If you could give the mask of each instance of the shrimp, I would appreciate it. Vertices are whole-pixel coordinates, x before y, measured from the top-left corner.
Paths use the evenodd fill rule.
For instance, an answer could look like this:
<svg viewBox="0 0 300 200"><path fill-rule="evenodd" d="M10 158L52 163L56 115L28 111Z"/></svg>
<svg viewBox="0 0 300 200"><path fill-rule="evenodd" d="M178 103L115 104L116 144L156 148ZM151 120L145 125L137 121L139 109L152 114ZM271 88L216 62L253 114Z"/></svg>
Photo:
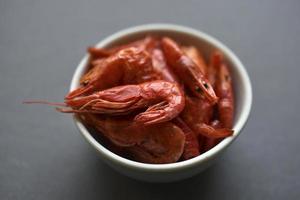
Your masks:
<svg viewBox="0 0 300 200"><path fill-rule="evenodd" d="M202 152L204 148L204 143L206 139L203 135L199 134L196 134L195 130L197 131L193 126L198 123L207 122L209 121L212 115L212 111L213 105L207 102L207 100L190 97L187 93L186 102L186 106L181 116L183 120L185 120L187 124L191 127L192 127L194 133L198 139L199 152ZM188 57L194 61L199 69L200 69L204 76L207 76L207 65L201 53L193 46L189 46L191 47L184 47L182 48L185 52Z"/></svg>
<svg viewBox="0 0 300 200"><path fill-rule="evenodd" d="M157 48L153 50L151 54L153 68L159 73L163 80L164 80L171 82L180 84L179 83L179 79L176 75L170 68L167 64L163 53L161 49Z"/></svg>
<svg viewBox="0 0 300 200"><path fill-rule="evenodd" d="M145 50L141 50L133 47L129 47L121 50L102 61L100 63L96 69L88 76L81 80L84 84L78 88L68 94L64 99L70 99L81 96L86 95L92 94L93 92L113 87L122 84L133 84L140 83L148 81L153 80L155 76L152 65L150 56Z"/></svg>
<svg viewBox="0 0 300 200"><path fill-rule="evenodd" d="M122 148L122 151L127 151L131 153L134 159L141 162L152 163L170 163L178 161L178 160L182 154L184 145L185 137L180 128L170 122L152 125L147 127L143 126L133 123L131 119L118 118L114 117L113 118L103 117L91 114L79 114L85 123L94 127L114 144Z"/></svg>
<svg viewBox="0 0 300 200"><path fill-rule="evenodd" d="M88 49L87 50L93 60L101 58L110 56L123 49L134 47L143 50L151 49L154 45L155 47L156 40L155 38L151 36L148 36L143 39L132 42L131 43L115 47L109 49L93 47L88 47Z"/></svg>
<svg viewBox="0 0 300 200"><path fill-rule="evenodd" d="M73 109L59 109L59 111L69 113L88 113L86 112L102 114L123 115L143 108L147 108L147 110L135 116L134 121L145 124L144 125L164 122L172 119L178 115L183 109L185 105L185 101L184 96L181 90L176 84L164 81L154 81L150 82L146 82L138 85L130 85L120 86L97 92L91 95L65 100L65 104Z"/></svg>
<svg viewBox="0 0 300 200"><path fill-rule="evenodd" d="M139 130L141 130L142 126L140 126L136 125L138 124L133 123L131 119L118 117L104 117L100 115L93 114L87 113L82 113L77 116L86 124L91 126L95 128L99 131L114 144L120 147L126 147L133 146L136 144L141 142L144 136L144 132Z"/></svg>
<svg viewBox="0 0 300 200"><path fill-rule="evenodd" d="M216 91L219 97L218 108L220 121L223 126L224 127L228 128L232 128L233 123L234 107L234 101L232 85L232 80L227 66L224 61L218 68L217 77L217 82Z"/></svg>
<svg viewBox="0 0 300 200"><path fill-rule="evenodd" d="M88 46L87 51L89 54L92 62L92 60L95 60L100 58L104 58L109 56L114 52L108 49L93 47L89 47Z"/></svg>
<svg viewBox="0 0 300 200"><path fill-rule="evenodd" d="M144 139L141 143L131 147L128 147L129 152L130 152L135 160L140 162L156 164L161 164L172 163L178 161L182 154L184 149L185 137L181 129L177 127L177 126L170 122L165 122L167 123L158 124L150 128L145 130L146 131Z"/></svg>
<svg viewBox="0 0 300 200"><path fill-rule="evenodd" d="M184 147L183 156L184 160L188 160L189 159L197 156L200 155L199 147L199 143L196 135L189 127L181 118L178 117L174 119L174 123L182 130L185 135L185 143Z"/></svg>
<svg viewBox="0 0 300 200"><path fill-rule="evenodd" d="M207 77L210 83L215 90L216 90L217 69L220 65L223 57L221 53L217 51L216 51L212 53L210 57L210 61L208 66L207 69ZM207 138L206 138L204 147L204 151L206 151L214 147L220 140L221 139ZM221 124L219 120L215 120L209 123L213 128L218 129L216 128L221 128ZM211 108L214 110L217 110L217 105L214 105L215 106Z"/></svg>
<svg viewBox="0 0 300 200"><path fill-rule="evenodd" d="M93 47L89 47L88 46L87 51L89 54L89 58L87 66L88 71L87 74L89 74L93 73L92 70L95 66L97 66L102 63L103 60L108 57L114 54L123 49L129 48L132 47L142 50L148 50L146 51L153 49L156 44L157 40L153 37L151 36L147 36L147 37L141 40L135 41L131 43L108 49L102 48ZM83 81L81 81L81 85ZM84 77L81 78L84 79Z"/></svg>
<svg viewBox="0 0 300 200"><path fill-rule="evenodd" d="M208 151L209 150L218 144L222 139L208 138L206 138L204 146L204 151ZM219 120L213 120L210 124L213 128L218 129L222 128L221 124Z"/></svg>
<svg viewBox="0 0 300 200"><path fill-rule="evenodd" d="M125 120L122 120L121 124L119 123L121 119L104 117L99 115L86 113L84 114L76 114L75 117L79 120L83 122L84 124L89 130L92 135L97 141L101 141L101 143L111 151L118 155L125 157L128 157L127 153L126 148L127 147L134 144L130 144L130 142L137 141L132 139L135 135L131 133L131 137L122 131L123 132L115 132L113 131L117 129L114 129L110 132L112 136L113 137L108 137L108 135L103 133L103 128L109 129L110 127L114 127L116 126L111 126L107 125L109 121L113 122L118 125L117 127L130 127L129 122L129 118L127 118L128 123L127 126L126 125ZM128 136L129 140L128 142Z"/></svg>
<svg viewBox="0 0 300 200"><path fill-rule="evenodd" d="M194 95L198 97L205 97L211 104L215 104L218 99L212 87L202 73L198 66L187 56L183 52L176 43L176 42L169 38L166 37L162 39L162 43L163 51L166 57L167 63L169 64L179 77L187 86Z"/></svg>
<svg viewBox="0 0 300 200"><path fill-rule="evenodd" d="M210 83L215 90L216 90L216 85L217 71L217 67L220 66L220 65L222 61L222 54L218 52L213 52L210 58L210 62L207 68L207 77Z"/></svg>
<svg viewBox="0 0 300 200"><path fill-rule="evenodd" d="M215 128L211 126L204 123L201 123L196 125L196 129L200 132L199 133L209 138L219 139L220 138L224 138L232 135L233 134L233 130L226 128L215 129Z"/></svg>
<svg viewBox="0 0 300 200"><path fill-rule="evenodd" d="M97 76L102 72L100 71L104 68L102 68L102 64L103 64L105 59L99 59L94 61L90 64L94 67L91 67L80 79L80 85L86 85L92 80L97 78Z"/></svg>
<svg viewBox="0 0 300 200"><path fill-rule="evenodd" d="M185 46L187 47L182 47L183 50L187 56L191 58L194 62L200 69L203 75L206 76L207 72L207 70L206 63L202 54L198 51L196 47L192 46Z"/></svg>

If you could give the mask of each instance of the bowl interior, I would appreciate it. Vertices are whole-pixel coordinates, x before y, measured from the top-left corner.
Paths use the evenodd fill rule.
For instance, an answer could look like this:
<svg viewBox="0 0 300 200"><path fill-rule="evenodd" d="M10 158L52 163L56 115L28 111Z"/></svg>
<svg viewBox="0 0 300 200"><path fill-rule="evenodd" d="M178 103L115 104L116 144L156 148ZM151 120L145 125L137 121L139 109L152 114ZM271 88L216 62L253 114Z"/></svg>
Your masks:
<svg viewBox="0 0 300 200"><path fill-rule="evenodd" d="M233 136L226 138L215 147L195 158L185 161L169 164L150 164L140 163L117 156L104 148L91 137L85 127L81 123L80 121L75 121L80 130L88 141L101 153L106 157L114 161L117 161L122 164L129 165L132 167L139 167L151 169L159 169L177 167L185 165L195 164L216 155L224 149L234 140L241 130L246 122L250 111L252 100L251 84L246 71L239 59L232 53L233 52L220 42L212 37L196 30L184 27L171 25L147 25L127 29L112 35L102 41L95 46L105 48L116 46L137 40L143 38L148 35L161 36L169 36L182 45L192 45L198 48L203 54L207 62L211 53L217 50L224 54L225 61L228 65L233 79L233 84L235 96L235 105L234 128L235 132ZM89 57L86 56L82 61L74 74L70 90L73 90L79 86L79 79L85 71L85 66Z"/></svg>

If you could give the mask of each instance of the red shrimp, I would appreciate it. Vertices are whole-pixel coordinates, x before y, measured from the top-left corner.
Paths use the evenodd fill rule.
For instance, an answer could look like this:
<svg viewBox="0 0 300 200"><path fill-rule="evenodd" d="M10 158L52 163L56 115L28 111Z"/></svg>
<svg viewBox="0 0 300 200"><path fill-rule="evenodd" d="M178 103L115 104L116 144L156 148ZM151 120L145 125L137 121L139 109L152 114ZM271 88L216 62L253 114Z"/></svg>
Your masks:
<svg viewBox="0 0 300 200"><path fill-rule="evenodd" d="M116 117L110 118L106 117L106 118L92 114L81 114L83 121L95 128L103 134L112 142L119 147L124 147L121 151L127 151L132 155L134 159L141 162L150 163L170 163L178 161L182 154L185 140L185 137L180 128L170 122L161 123L145 127L134 123L131 119L117 118Z"/></svg>
<svg viewBox="0 0 300 200"><path fill-rule="evenodd" d="M93 114L87 113L82 113L78 115L83 122L88 125L95 128L99 131L107 138L113 143L118 146L123 147L133 146L134 145L141 142L144 136L144 132L140 131L142 127L137 124L133 123L134 122L130 119L122 117L104 117L100 115Z"/></svg>
<svg viewBox="0 0 300 200"><path fill-rule="evenodd" d="M198 50L196 47L192 46L185 46L187 47L182 47L183 50L187 56L191 58L194 62L200 69L203 75L206 77L207 72L207 68L205 60L203 56Z"/></svg>
<svg viewBox="0 0 300 200"><path fill-rule="evenodd" d="M185 135L185 143L184 147L183 156L184 160L188 160L189 159L197 156L200 155L199 147L199 143L196 135L189 127L181 118L178 117L174 119L174 123L182 130Z"/></svg>
<svg viewBox="0 0 300 200"><path fill-rule="evenodd" d="M96 70L91 74L83 80L81 81L85 83L78 88L68 94L64 99L70 99L81 96L86 95L92 94L93 92L113 87L122 84L135 84L153 80L155 76L152 65L150 56L146 51L138 49L139 48L129 47L121 50L102 61L101 61Z"/></svg>
<svg viewBox="0 0 300 200"><path fill-rule="evenodd" d="M105 59L99 59L94 61L90 64L94 66L90 68L80 79L80 85L84 85L82 86L89 84L90 81L96 79L98 75L102 73L101 69L102 71L103 69L102 64L104 63Z"/></svg>
<svg viewBox="0 0 300 200"><path fill-rule="evenodd" d="M153 68L159 73L163 80L164 80L171 82L180 84L179 83L179 79L169 66L167 64L163 53L161 49L160 48L156 48L152 51L151 55Z"/></svg>
<svg viewBox="0 0 300 200"><path fill-rule="evenodd" d="M210 62L207 68L207 77L210 83L214 89L215 91L216 89L216 85L217 71L218 65L219 67L222 61L222 54L216 51L217 52L212 53L211 57L210 58Z"/></svg>
<svg viewBox="0 0 300 200"><path fill-rule="evenodd" d="M220 121L216 120L212 122L212 126L208 126L204 124L198 126L199 130L203 133L209 138L206 142L205 149L208 150L216 145L220 140L222 138L233 135L233 130L228 128L232 128L233 120L234 106L232 86L231 81L231 77L228 69L226 65L222 60L221 54L215 54L217 57L214 58L218 61L213 65L217 65L216 84L216 92L219 97L219 101L217 105L218 114L218 118ZM218 130L218 133L213 131ZM225 128L219 128L223 126Z"/></svg>
<svg viewBox="0 0 300 200"><path fill-rule="evenodd" d="M141 143L134 146L127 148L132 155L135 160L146 163L159 164L172 163L178 161L182 155L184 148L185 140L185 136L180 128L170 122L165 122L167 123L158 124L146 130L147 132L144 139Z"/></svg>
<svg viewBox="0 0 300 200"><path fill-rule="evenodd" d="M148 82L137 85L130 85L120 86L98 92L91 95L65 100L65 104L72 109L58 109L62 112L73 113L96 113L101 114L122 115L127 114L142 108L147 108L147 110L135 116L135 121L146 125L168 121L177 116L183 109L185 105L184 96L181 90L176 84L164 81L151 81L153 82Z"/></svg>
<svg viewBox="0 0 300 200"><path fill-rule="evenodd" d="M187 93L186 102L186 106L181 116L186 122L194 131L199 131L194 128L194 125L199 123L208 122L210 119L212 115L212 111L213 105L209 104L207 100L190 97ZM181 48L185 51L186 55L192 59L203 74L205 77L207 74L207 65L202 55L194 46L193 46ZM203 151L206 138L198 133L198 136L199 152Z"/></svg>
<svg viewBox="0 0 300 200"><path fill-rule="evenodd" d="M222 139L208 138L206 138L204 146L204 151L208 151L209 150L218 144ZM215 120L210 123L210 124L213 128L218 129L222 128L221 124L219 120Z"/></svg>
<svg viewBox="0 0 300 200"><path fill-rule="evenodd" d="M222 54L217 51L216 51L211 54L210 59L209 65L207 67L207 76L208 80L214 89L215 91L216 89L216 85L217 71L217 67L221 65L220 64L222 61ZM212 148L218 143L220 139L209 138L205 138L204 151L206 151ZM216 128L214 129L221 128L220 124L218 120L214 120L213 122L209 122L209 121L206 123L210 123L212 127ZM212 109L211 113L216 110L217 105L214 105L210 108ZM211 118L210 120L212 120Z"/></svg>
<svg viewBox="0 0 300 200"><path fill-rule="evenodd" d="M148 36L140 40L134 41L128 44L121 45L116 47L108 48L88 47L88 49L87 50L93 60L101 58L110 56L114 54L123 49L134 47L143 50L147 50L148 48L152 48L155 44L156 43L156 39L155 38L151 36Z"/></svg>
<svg viewBox="0 0 300 200"><path fill-rule="evenodd" d="M232 128L233 124L234 110L234 99L232 85L232 80L227 66L224 61L220 66L218 70L216 91L220 99L219 100L218 105L218 109L220 121L223 126L224 127L228 128Z"/></svg>
<svg viewBox="0 0 300 200"><path fill-rule="evenodd" d="M220 86L221 81L219 81L219 72L220 68L223 63L223 55L219 52L215 51L217 52L212 53L210 60L210 64L209 64L207 72L208 72L207 76L209 81L214 88L219 98L219 100L218 104L213 107L217 107L213 109L219 110L218 111L218 115L214 116L218 118L208 123L212 126L208 128L209 127L202 128L202 132L206 130L206 133L209 135L209 131L208 134L207 131L217 130L221 130L223 128L232 128L228 126L224 126L219 120L221 111L218 108L220 104L222 97L220 97L218 91L217 91ZM216 139L212 137L207 137L205 142L204 149L206 151L210 149L220 142L222 138ZM220 134L226 136L228 133L228 136L232 135L233 131L230 131L230 129L223 129L224 133Z"/></svg>
<svg viewBox="0 0 300 200"><path fill-rule="evenodd" d="M194 63L192 59L185 55L184 53L176 43L176 42L169 38L166 37L162 39L162 43L163 51L166 57L167 63L169 64L179 77L195 96L200 97L204 97L212 104L216 103L218 99L212 87L204 76L199 67Z"/></svg>

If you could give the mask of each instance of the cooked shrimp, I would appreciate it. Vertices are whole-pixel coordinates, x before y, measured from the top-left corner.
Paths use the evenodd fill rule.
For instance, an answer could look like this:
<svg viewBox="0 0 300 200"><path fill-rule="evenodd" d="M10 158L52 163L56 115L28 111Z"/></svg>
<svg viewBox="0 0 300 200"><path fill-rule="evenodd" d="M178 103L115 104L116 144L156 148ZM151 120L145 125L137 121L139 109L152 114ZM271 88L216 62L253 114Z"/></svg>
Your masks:
<svg viewBox="0 0 300 200"><path fill-rule="evenodd" d="M188 57L190 57L199 68L204 76L206 76L207 72L207 68L206 64L207 65L205 60L203 56L198 50L195 46L186 46L181 48L183 49L183 50Z"/></svg>
<svg viewBox="0 0 300 200"><path fill-rule="evenodd" d="M234 111L234 101L232 85L232 80L227 66L224 61L219 67L217 74L217 80L216 91L219 97L218 108L220 121L224 127L228 128L232 128L233 123Z"/></svg>
<svg viewBox="0 0 300 200"><path fill-rule="evenodd" d="M184 53L176 43L176 42L169 38L166 37L162 39L162 43L163 51L166 57L168 63L180 78L187 86L194 95L198 97L205 97L209 102L213 104L217 102L217 97L212 87L204 76L199 67L192 61L193 60L184 54Z"/></svg>
<svg viewBox="0 0 300 200"><path fill-rule="evenodd" d="M80 113L86 113L88 112L93 113L117 115L127 114L138 109L147 108L146 111L135 116L135 121L145 124L151 124L169 121L175 117L183 110L185 103L183 94L181 90L176 84L164 81L151 81L153 82L148 82L137 85L130 85L120 86L98 92L88 96L73 98L65 101L66 105L73 109L60 109L61 112Z"/></svg>
<svg viewBox="0 0 300 200"><path fill-rule="evenodd" d="M134 123L131 119L117 118L103 118L103 117L91 114L81 114L82 118L84 122L100 131L107 138L116 145L120 147L125 147L124 150L131 152L134 159L141 162L150 163L170 163L178 161L182 154L185 140L185 137L180 128L179 128L171 122L167 122L153 125L147 127Z"/></svg>
<svg viewBox="0 0 300 200"><path fill-rule="evenodd" d="M68 94L64 99L70 99L81 96L86 95L92 94L93 92L113 87L118 85L127 84L133 84L140 83L148 81L153 80L155 75L152 66L151 59L149 55L146 51L138 49L139 48L129 47L121 50L102 61L96 67L90 75L86 77L81 82L85 83L78 88Z"/></svg>

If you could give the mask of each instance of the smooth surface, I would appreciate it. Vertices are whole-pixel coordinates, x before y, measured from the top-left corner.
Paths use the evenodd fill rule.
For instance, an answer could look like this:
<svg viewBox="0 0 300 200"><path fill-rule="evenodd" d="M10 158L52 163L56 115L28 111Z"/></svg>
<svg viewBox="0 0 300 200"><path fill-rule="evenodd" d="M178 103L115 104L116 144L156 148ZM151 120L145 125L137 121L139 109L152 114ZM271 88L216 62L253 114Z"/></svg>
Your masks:
<svg viewBox="0 0 300 200"><path fill-rule="evenodd" d="M300 150L299 112L300 92L300 65L300 1L250 1L246 2L236 1L209 1L205 2L195 1L173 1L172 5L158 1L130 1L121 6L117 1L102 2L97 1L16 1L0 0L0 164L0 199L125 199L183 199L187 196L191 199L300 199L300 158L298 154ZM252 81L254 102L250 118L246 127L238 139L225 153L222 159L211 168L195 178L181 182L169 184L151 184L135 181L120 175L103 164L77 131L70 117L56 112L44 106L23 106L21 100L41 98L60 102L68 89L72 73L83 55L87 45L93 44L102 38L118 30L129 26L153 22L169 22L190 26L208 33L222 41L236 53L247 68Z"/></svg>
<svg viewBox="0 0 300 200"><path fill-rule="evenodd" d="M228 137L213 148L206 152L195 158L180 162L165 164L151 164L136 162L121 157L111 152L101 145L101 141L97 140L92 135L88 129L80 120L74 118L76 126L88 142L98 153L100 157L112 167L121 173L135 179L150 182L173 182L189 178L201 172L213 163L232 142L235 141L248 119L252 103L252 95L251 82L244 66L234 53L222 43L213 37L195 29L177 25L167 24L147 24L139 26L131 27L119 31L100 41L96 46L102 48L121 45L131 41L135 41L150 35L164 37L171 37L182 45L189 45L193 44L196 48L200 50L203 55L206 55L206 60L210 60L210 56L216 49L222 52L230 70L235 92L235 117L233 125L234 133L232 137ZM74 91L80 84L80 78L84 75L89 58L87 54L81 61L75 71L71 82L70 91Z"/></svg>

